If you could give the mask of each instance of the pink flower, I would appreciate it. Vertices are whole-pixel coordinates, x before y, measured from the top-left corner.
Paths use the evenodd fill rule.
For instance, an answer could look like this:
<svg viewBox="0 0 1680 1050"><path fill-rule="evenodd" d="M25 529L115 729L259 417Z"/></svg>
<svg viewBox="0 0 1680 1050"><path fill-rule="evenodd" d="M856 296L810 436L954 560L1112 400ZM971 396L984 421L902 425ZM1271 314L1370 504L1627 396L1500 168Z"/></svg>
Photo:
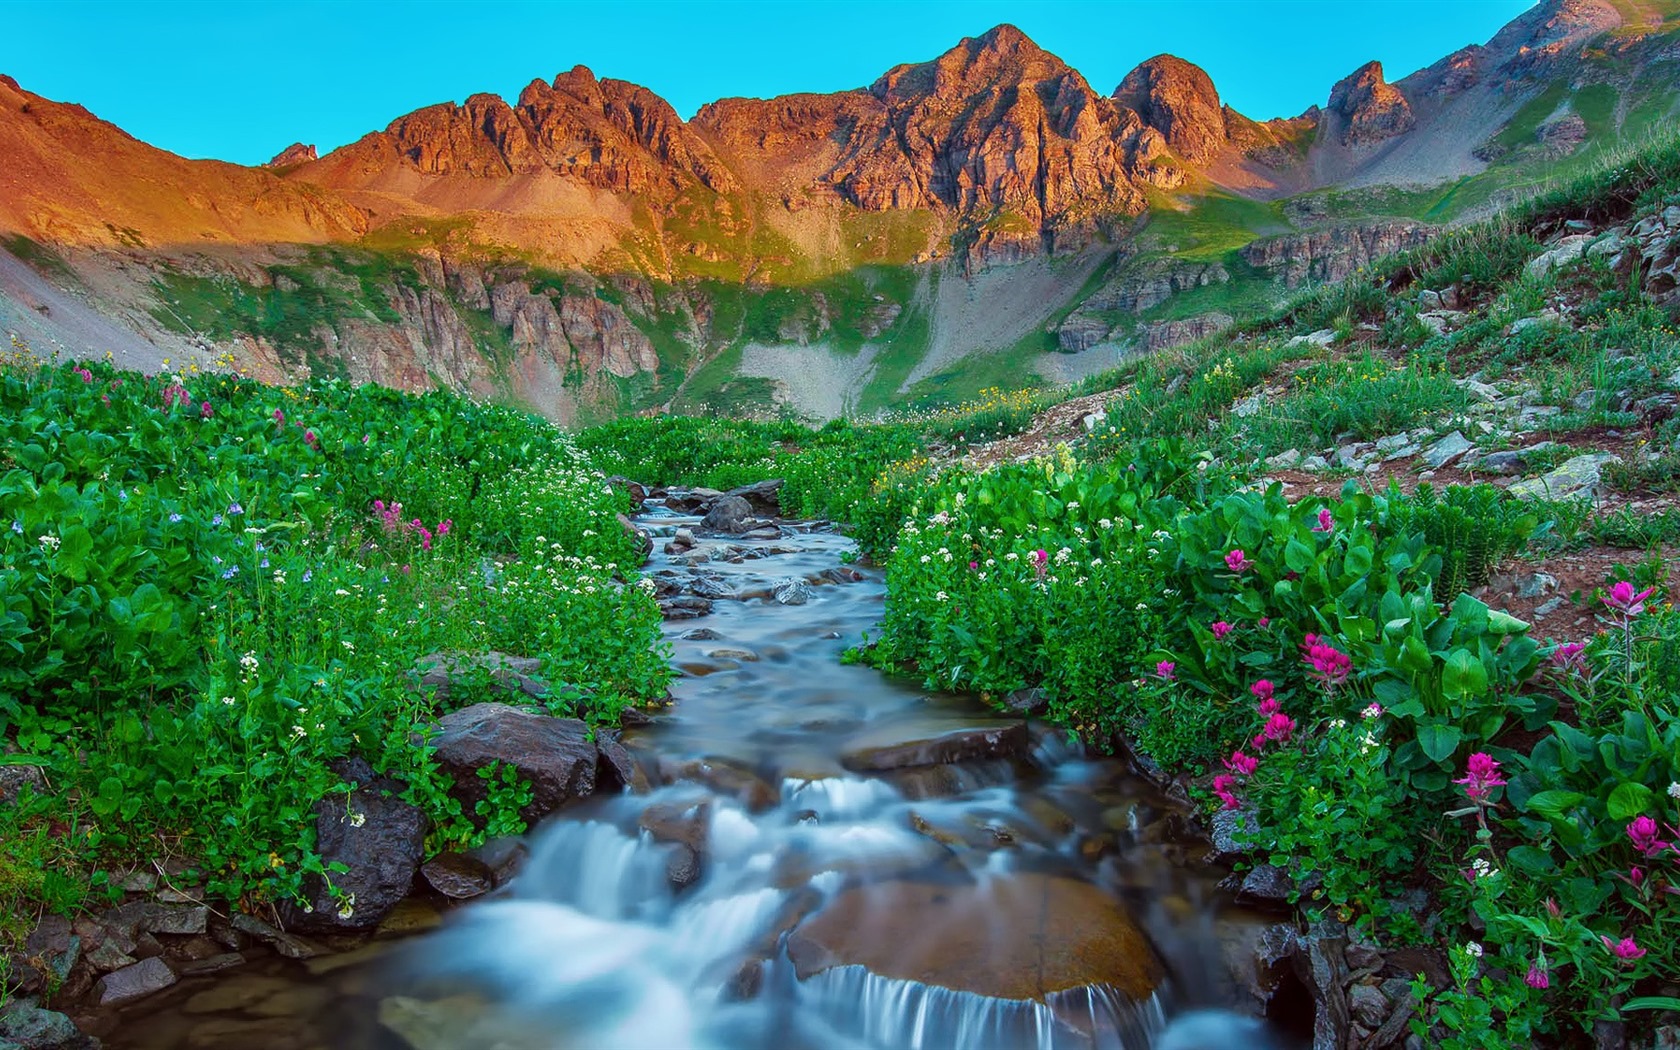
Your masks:
<svg viewBox="0 0 1680 1050"><path fill-rule="evenodd" d="M1610 951L1618 958L1625 961L1637 960L1647 954L1647 949L1639 948L1632 937L1625 937L1618 941L1613 940L1609 936L1601 935L1601 940Z"/></svg>
<svg viewBox="0 0 1680 1050"><path fill-rule="evenodd" d="M164 389L162 397L162 405L165 410L170 410L179 405L189 405L191 400L187 390L178 383L169 386Z"/></svg>
<svg viewBox="0 0 1680 1050"><path fill-rule="evenodd" d="M1579 669L1584 663L1584 654L1586 647L1583 643L1572 642L1559 645L1552 652L1550 656L1551 662L1556 666L1568 669Z"/></svg>
<svg viewBox="0 0 1680 1050"><path fill-rule="evenodd" d="M203 402L201 408L201 417L207 419L212 418L214 414L211 404L208 402Z"/></svg>
<svg viewBox="0 0 1680 1050"><path fill-rule="evenodd" d="M1268 716L1260 734L1254 738L1256 747L1262 747L1267 742L1288 740L1298 725L1295 720L1280 712L1274 712Z"/></svg>
<svg viewBox="0 0 1680 1050"><path fill-rule="evenodd" d="M1525 983L1533 989L1544 990L1549 987L1549 979L1548 974L1541 963L1535 962L1529 969L1525 978Z"/></svg>
<svg viewBox="0 0 1680 1050"><path fill-rule="evenodd" d="M1038 549L1032 553L1031 558L1035 573L1039 579L1043 579L1046 574L1049 557L1048 552L1044 549Z"/></svg>
<svg viewBox="0 0 1680 1050"><path fill-rule="evenodd" d="M282 410L277 408L272 412L272 417L277 424L283 425L285 421L285 416Z"/></svg>
<svg viewBox="0 0 1680 1050"><path fill-rule="evenodd" d="M1270 622L1270 618L1266 616L1261 616L1257 622L1258 626L1263 629L1268 627Z"/></svg>
<svg viewBox="0 0 1680 1050"><path fill-rule="evenodd" d="M1230 757L1223 762L1226 768L1234 774L1246 777L1252 775L1258 767L1259 759L1255 757L1246 755L1243 751L1237 750L1232 753Z"/></svg>
<svg viewBox="0 0 1680 1050"><path fill-rule="evenodd" d="M1609 593L1602 600L1608 607L1617 610L1630 617L1636 617L1643 614L1645 610L1644 601L1655 592L1654 586L1636 594L1632 582L1620 581L1612 586Z"/></svg>
<svg viewBox="0 0 1680 1050"><path fill-rule="evenodd" d="M1317 523L1311 531L1318 533L1328 533L1334 531L1335 525L1332 513L1328 508L1320 508L1317 517Z"/></svg>
<svg viewBox="0 0 1680 1050"><path fill-rule="evenodd" d="M1630 867L1628 874L1624 877L1628 883L1636 889L1640 888L1645 880L1646 874L1643 868L1636 865Z"/></svg>
<svg viewBox="0 0 1680 1050"><path fill-rule="evenodd" d="M73 369L73 372L81 378L85 384L91 384L93 381L93 376L90 370L84 367L78 366Z"/></svg>
<svg viewBox="0 0 1680 1050"><path fill-rule="evenodd" d="M1671 843L1657 838L1659 830L1656 821L1647 816L1639 816L1626 827L1626 833L1635 848L1649 859L1667 851L1671 848Z"/></svg>
<svg viewBox="0 0 1680 1050"><path fill-rule="evenodd" d="M305 429L304 439L307 445L314 449L318 450L318 439L315 433L312 429Z"/></svg>
<svg viewBox="0 0 1680 1050"><path fill-rule="evenodd" d="M1303 648L1305 661L1313 668L1313 676L1317 678L1329 689L1345 683L1351 672L1351 658L1325 642L1318 636L1309 634Z"/></svg>
<svg viewBox="0 0 1680 1050"><path fill-rule="evenodd" d="M969 571L974 571L978 570L979 566L978 561L971 560L968 564Z"/></svg>
<svg viewBox="0 0 1680 1050"><path fill-rule="evenodd" d="M1467 797L1476 801L1486 798L1494 787L1502 786L1507 783L1498 774L1500 763L1484 752L1472 753L1467 762L1467 775L1453 782L1463 786Z"/></svg>
<svg viewBox="0 0 1680 1050"><path fill-rule="evenodd" d="M1225 809L1235 809L1240 807L1240 799L1233 793L1237 783L1234 777L1227 774L1219 774L1214 777L1212 784L1212 790L1215 795L1220 798Z"/></svg>
<svg viewBox="0 0 1680 1050"><path fill-rule="evenodd" d="M1279 701L1272 697L1267 697L1260 702L1257 706L1257 712L1262 716L1269 717L1281 711L1281 705Z"/></svg>
<svg viewBox="0 0 1680 1050"><path fill-rule="evenodd" d="M1211 630L1213 635L1216 640L1221 641L1232 631L1233 625L1228 622L1222 620L1216 622L1211 625Z"/></svg>
<svg viewBox="0 0 1680 1050"><path fill-rule="evenodd" d="M1173 661L1161 661L1156 666L1155 670L1156 676L1164 680L1173 680L1175 677L1176 665Z"/></svg>
<svg viewBox="0 0 1680 1050"><path fill-rule="evenodd" d="M1234 573L1241 574L1247 571L1254 563L1247 558L1244 550L1240 549L1231 550L1224 558L1226 566Z"/></svg>

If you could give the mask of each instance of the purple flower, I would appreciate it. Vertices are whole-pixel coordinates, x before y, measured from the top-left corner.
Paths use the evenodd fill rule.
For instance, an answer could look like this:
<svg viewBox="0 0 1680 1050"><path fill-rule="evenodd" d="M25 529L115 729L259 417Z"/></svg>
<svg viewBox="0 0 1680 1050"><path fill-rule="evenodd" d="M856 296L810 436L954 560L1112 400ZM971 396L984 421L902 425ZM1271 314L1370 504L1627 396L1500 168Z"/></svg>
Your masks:
<svg viewBox="0 0 1680 1050"><path fill-rule="evenodd" d="M1220 798L1225 809L1232 810L1239 808L1241 800L1233 793L1237 783L1235 778L1228 774L1219 774L1214 777L1212 784L1212 790L1215 795Z"/></svg>
<svg viewBox="0 0 1680 1050"><path fill-rule="evenodd" d="M239 565L230 565L221 575L223 580L232 580L239 572Z"/></svg>
<svg viewBox="0 0 1680 1050"><path fill-rule="evenodd" d="M307 569L302 576L302 583L308 583L312 581L313 575L312 569Z"/></svg>
<svg viewBox="0 0 1680 1050"><path fill-rule="evenodd" d="M1242 750L1236 750L1223 763L1230 772L1239 776L1251 776L1258 767L1259 759L1255 757L1246 755Z"/></svg>
<svg viewBox="0 0 1680 1050"><path fill-rule="evenodd" d="M1632 937L1625 937L1617 941L1605 935L1601 935L1601 940L1610 951L1619 959L1626 961L1636 960L1647 954L1647 949L1639 948Z"/></svg>
<svg viewBox="0 0 1680 1050"><path fill-rule="evenodd" d="M1232 631L1233 625L1225 621L1217 621L1211 625L1211 630L1215 639L1221 641Z"/></svg>
<svg viewBox="0 0 1680 1050"><path fill-rule="evenodd" d="M1525 983L1533 989L1544 990L1549 987L1549 978L1546 970L1541 963L1535 962L1529 969L1525 978Z"/></svg>
<svg viewBox="0 0 1680 1050"><path fill-rule="evenodd" d="M1583 643L1573 642L1558 645L1550 655L1551 662L1558 667L1572 670L1580 668L1584 663L1584 654L1586 647Z"/></svg>
<svg viewBox="0 0 1680 1050"><path fill-rule="evenodd" d="M1626 833L1635 848L1647 858L1653 858L1671 849L1671 844L1658 838L1659 828L1656 821L1647 816L1639 816L1627 825Z"/></svg>
<svg viewBox="0 0 1680 1050"><path fill-rule="evenodd" d="M1335 525L1332 513L1328 508L1320 508L1317 515L1317 523L1311 530L1316 533L1329 533L1334 531Z"/></svg>
<svg viewBox="0 0 1680 1050"><path fill-rule="evenodd" d="M244 513L242 506L238 502L234 502L228 507L227 514L231 516L240 515Z"/></svg>
<svg viewBox="0 0 1680 1050"><path fill-rule="evenodd" d="M1175 677L1176 665L1173 661L1161 661L1156 666L1155 670L1156 676L1164 680L1173 680Z"/></svg>
<svg viewBox="0 0 1680 1050"><path fill-rule="evenodd" d="M181 514L177 512L172 512L168 519L170 523L180 523L183 519Z"/></svg>
<svg viewBox="0 0 1680 1050"><path fill-rule="evenodd" d="M216 514L212 519L212 525L217 526L224 524L224 517L220 514Z"/></svg>
<svg viewBox="0 0 1680 1050"><path fill-rule="evenodd" d="M1239 548L1231 551L1225 556L1224 561L1227 567L1234 573L1241 574L1247 571L1254 563L1247 558L1244 550Z"/></svg>

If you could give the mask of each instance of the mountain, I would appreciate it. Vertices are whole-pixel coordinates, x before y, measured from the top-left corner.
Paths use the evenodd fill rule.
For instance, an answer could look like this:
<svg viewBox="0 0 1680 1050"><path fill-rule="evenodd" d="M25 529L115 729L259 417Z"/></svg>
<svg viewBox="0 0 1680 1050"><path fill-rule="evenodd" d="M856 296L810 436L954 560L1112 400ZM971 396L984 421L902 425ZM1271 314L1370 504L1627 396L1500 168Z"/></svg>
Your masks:
<svg viewBox="0 0 1680 1050"><path fill-rule="evenodd" d="M0 231L0 319L24 336L85 353L90 333L126 332L117 350L141 363L231 352L274 380L322 370L416 388L441 384L519 400L562 420L656 406L766 410L778 404L819 415L968 392L988 383L1068 379L1216 325L1305 281L1332 280L1365 262L1674 120L1680 96L1680 1L1546 0L1478 44L1391 84L1379 62L1362 62L1299 117L1256 122L1224 104L1206 71L1168 54L1144 61L1107 94L1008 24L851 91L710 102L688 122L650 90L577 67L506 100L488 93L420 109L323 156L300 142L259 168L184 159L146 145L77 106L46 100L0 78Z"/></svg>

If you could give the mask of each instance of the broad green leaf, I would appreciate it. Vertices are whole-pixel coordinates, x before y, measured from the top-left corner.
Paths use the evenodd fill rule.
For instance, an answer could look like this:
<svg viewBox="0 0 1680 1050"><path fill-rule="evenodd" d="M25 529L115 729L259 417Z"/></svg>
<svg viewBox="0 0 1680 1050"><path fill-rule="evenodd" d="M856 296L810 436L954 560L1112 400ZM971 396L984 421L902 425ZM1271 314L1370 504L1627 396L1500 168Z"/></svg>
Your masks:
<svg viewBox="0 0 1680 1050"><path fill-rule="evenodd" d="M1462 738L1462 731L1456 726L1436 723L1420 726L1418 732L1418 743L1428 757L1435 762L1444 762L1457 750Z"/></svg>
<svg viewBox="0 0 1680 1050"><path fill-rule="evenodd" d="M1611 819L1619 822L1629 820L1643 813L1650 807L1654 797L1653 791L1642 783L1628 781L1620 784L1612 791L1607 802L1607 813Z"/></svg>

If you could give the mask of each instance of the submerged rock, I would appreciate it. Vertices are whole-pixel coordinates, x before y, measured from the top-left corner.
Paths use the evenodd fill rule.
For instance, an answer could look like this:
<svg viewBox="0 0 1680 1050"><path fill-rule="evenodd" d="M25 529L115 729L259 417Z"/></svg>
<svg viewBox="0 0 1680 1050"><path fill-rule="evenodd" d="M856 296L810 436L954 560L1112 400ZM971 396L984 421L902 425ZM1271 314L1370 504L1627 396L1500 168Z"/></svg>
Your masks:
<svg viewBox="0 0 1680 1050"><path fill-rule="evenodd" d="M840 760L845 768L858 772L876 772L977 760L1025 757L1030 745L1026 722L1008 722L961 728L916 738L877 742L870 740L855 742L841 753Z"/></svg>

